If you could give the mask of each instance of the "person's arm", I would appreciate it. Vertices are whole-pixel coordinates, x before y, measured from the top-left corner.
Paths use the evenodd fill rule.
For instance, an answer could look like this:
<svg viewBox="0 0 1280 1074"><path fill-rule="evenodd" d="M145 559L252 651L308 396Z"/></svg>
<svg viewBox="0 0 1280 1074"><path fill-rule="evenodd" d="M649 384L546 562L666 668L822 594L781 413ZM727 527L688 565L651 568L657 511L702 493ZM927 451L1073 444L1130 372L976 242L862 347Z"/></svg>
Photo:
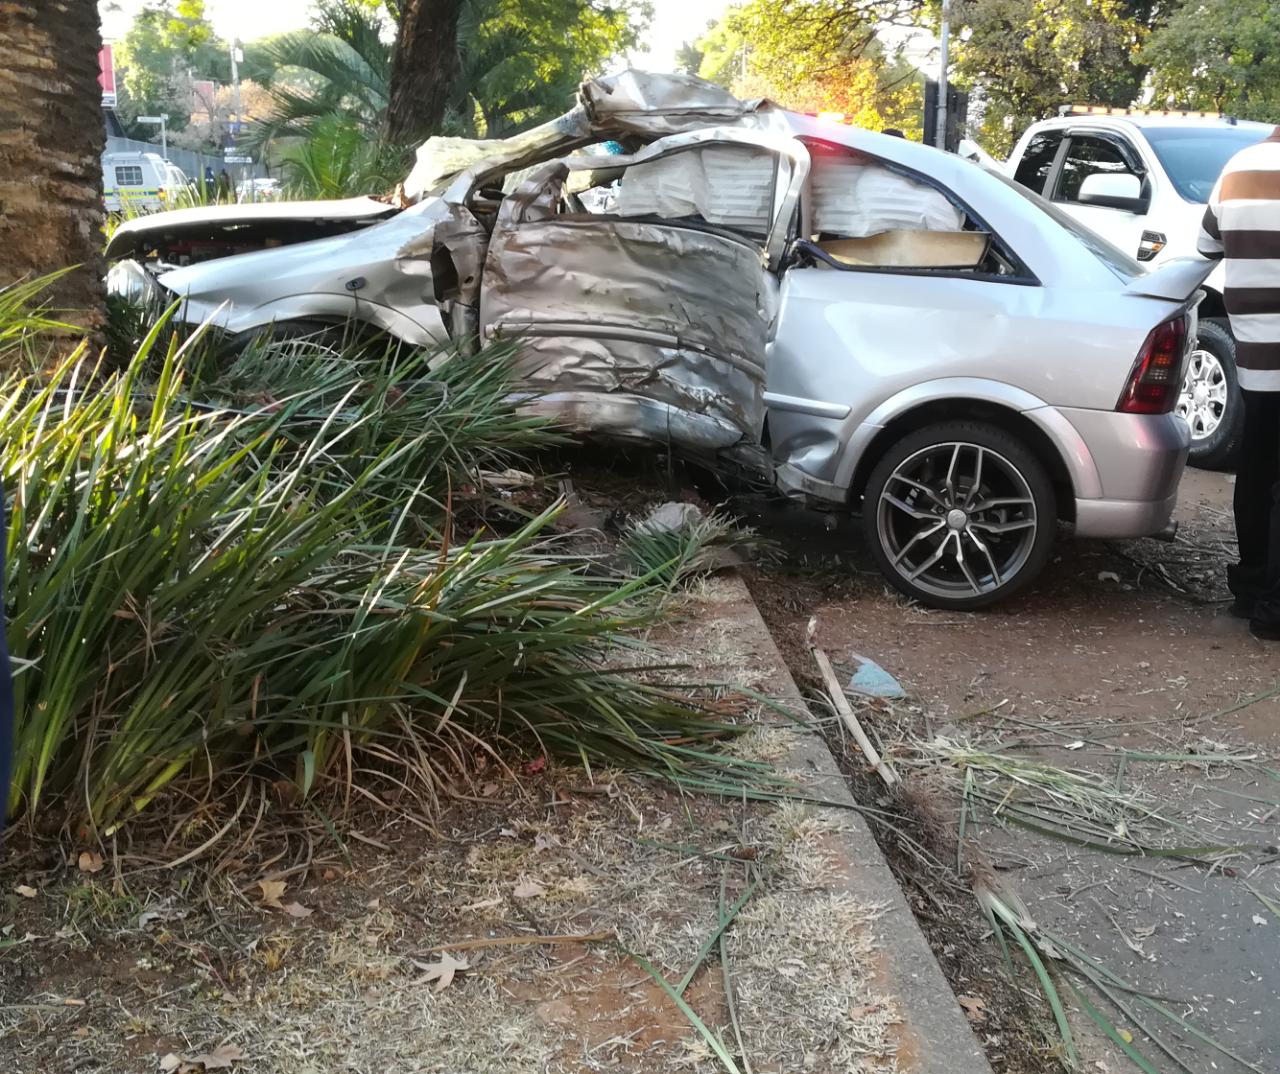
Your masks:
<svg viewBox="0 0 1280 1074"><path fill-rule="evenodd" d="M1197 250L1203 256L1211 260L1221 260L1224 256L1224 247L1221 236L1220 225L1220 195L1222 180L1220 176L1212 191L1202 220L1197 242Z"/></svg>

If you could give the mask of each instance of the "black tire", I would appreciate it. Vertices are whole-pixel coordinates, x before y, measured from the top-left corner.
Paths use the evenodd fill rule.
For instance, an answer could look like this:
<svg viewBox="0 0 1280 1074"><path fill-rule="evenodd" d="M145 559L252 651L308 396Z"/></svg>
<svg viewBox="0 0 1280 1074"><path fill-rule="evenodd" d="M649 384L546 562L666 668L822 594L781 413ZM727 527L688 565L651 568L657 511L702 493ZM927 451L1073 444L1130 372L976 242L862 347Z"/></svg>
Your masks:
<svg viewBox="0 0 1280 1074"><path fill-rule="evenodd" d="M1197 437L1194 426L1188 463L1199 468L1215 470L1235 467L1243 425L1243 404L1238 383L1235 342L1224 319L1202 319L1199 323L1199 336L1194 350L1204 350L1216 360L1226 384L1226 403L1218 424L1210 433ZM1183 412L1189 400L1190 380L1194 361L1188 367L1188 377L1179 400L1179 412Z"/></svg>
<svg viewBox="0 0 1280 1074"><path fill-rule="evenodd" d="M1057 497L1045 467L1018 438L993 425L955 420L932 425L908 435L890 447L873 470L864 492L863 531L880 570L895 589L925 605L948 610L975 610L1003 601L1029 585L1040 573L1049 559L1057 527ZM943 545L950 549L952 539L962 554L957 557L945 549L936 567L920 566ZM946 485L942 462L954 475L949 491ZM917 566L923 573L909 577Z"/></svg>

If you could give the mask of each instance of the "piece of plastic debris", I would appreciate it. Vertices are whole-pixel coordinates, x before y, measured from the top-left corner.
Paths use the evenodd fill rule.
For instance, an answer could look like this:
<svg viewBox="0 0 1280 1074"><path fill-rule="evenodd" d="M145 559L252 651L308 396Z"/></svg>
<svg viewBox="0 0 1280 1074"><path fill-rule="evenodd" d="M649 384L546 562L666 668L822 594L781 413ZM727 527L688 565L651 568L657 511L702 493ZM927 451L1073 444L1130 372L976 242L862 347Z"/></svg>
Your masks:
<svg viewBox="0 0 1280 1074"><path fill-rule="evenodd" d="M638 532L653 534L681 532L702 520L704 514L697 505L690 503L681 503L672 501L659 505L649 512L635 527Z"/></svg>
<svg viewBox="0 0 1280 1074"><path fill-rule="evenodd" d="M906 698L906 691L895 678L874 661L853 652L852 657L858 666L845 689L868 696L890 699Z"/></svg>

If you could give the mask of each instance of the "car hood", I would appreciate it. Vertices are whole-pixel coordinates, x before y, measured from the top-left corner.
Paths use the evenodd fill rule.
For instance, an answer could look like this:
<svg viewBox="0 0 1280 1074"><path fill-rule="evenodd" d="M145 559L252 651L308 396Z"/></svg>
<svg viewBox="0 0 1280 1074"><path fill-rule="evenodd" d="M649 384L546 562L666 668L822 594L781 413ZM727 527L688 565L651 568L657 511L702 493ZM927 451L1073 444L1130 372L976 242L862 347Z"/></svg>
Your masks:
<svg viewBox="0 0 1280 1074"><path fill-rule="evenodd" d="M185 234L205 236L212 230L273 222L343 221L370 222L390 216L399 211L395 206L368 196L337 200L262 202L244 204L201 206L140 216L121 225L108 242L105 252L108 261L128 257L147 246L153 237L164 235L170 239L180 238Z"/></svg>

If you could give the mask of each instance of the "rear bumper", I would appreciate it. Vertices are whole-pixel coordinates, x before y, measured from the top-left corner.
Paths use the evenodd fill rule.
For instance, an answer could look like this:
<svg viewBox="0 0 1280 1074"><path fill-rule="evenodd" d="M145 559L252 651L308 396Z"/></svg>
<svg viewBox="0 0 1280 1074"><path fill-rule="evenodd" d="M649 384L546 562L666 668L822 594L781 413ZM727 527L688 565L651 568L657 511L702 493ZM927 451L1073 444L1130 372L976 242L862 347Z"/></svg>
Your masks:
<svg viewBox="0 0 1280 1074"><path fill-rule="evenodd" d="M1118 538L1149 536L1163 531L1176 507L1178 485L1185 466L1191 435L1187 424L1175 415L1130 415L1104 411L1063 409L1062 413L1078 431L1094 463L1102 487L1100 496L1076 499L1076 534L1083 537Z"/></svg>
<svg viewBox="0 0 1280 1074"><path fill-rule="evenodd" d="M1176 493L1164 499L1156 501L1098 500L1075 500L1076 515L1075 532L1077 536L1096 538L1130 538L1150 536L1161 533L1167 527L1177 503Z"/></svg>

